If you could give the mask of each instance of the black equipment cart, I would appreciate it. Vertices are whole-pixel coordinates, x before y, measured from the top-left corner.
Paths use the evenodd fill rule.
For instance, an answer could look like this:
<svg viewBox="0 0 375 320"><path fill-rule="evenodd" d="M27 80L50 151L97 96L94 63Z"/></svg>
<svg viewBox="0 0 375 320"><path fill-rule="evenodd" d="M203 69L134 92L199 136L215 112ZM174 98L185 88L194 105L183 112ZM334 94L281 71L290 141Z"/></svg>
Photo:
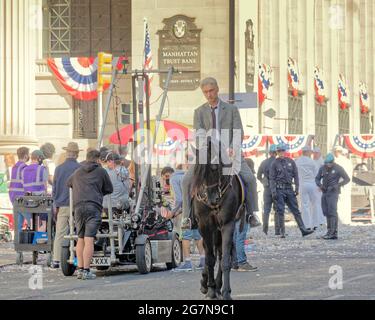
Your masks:
<svg viewBox="0 0 375 320"><path fill-rule="evenodd" d="M52 261L53 239L53 199L49 196L30 196L25 196L17 197L13 205L15 231L14 246L17 253L16 263L19 265L23 265L23 252L32 252L32 263L37 264L38 252L46 252L47 256L47 265L50 266ZM23 213L31 214L31 225L25 230L17 231L20 229L18 225L18 216ZM47 217L47 228L46 232L38 232L38 216L45 214Z"/></svg>

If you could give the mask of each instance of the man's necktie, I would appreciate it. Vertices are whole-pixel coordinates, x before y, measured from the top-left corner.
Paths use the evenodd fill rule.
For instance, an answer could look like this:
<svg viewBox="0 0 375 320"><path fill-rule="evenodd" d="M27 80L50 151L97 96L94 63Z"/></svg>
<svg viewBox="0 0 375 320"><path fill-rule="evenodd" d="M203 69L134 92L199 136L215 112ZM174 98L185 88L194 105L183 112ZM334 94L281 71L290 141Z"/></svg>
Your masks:
<svg viewBox="0 0 375 320"><path fill-rule="evenodd" d="M211 108L212 122L212 128L215 129L216 129L216 116L215 112L217 107L213 108Z"/></svg>

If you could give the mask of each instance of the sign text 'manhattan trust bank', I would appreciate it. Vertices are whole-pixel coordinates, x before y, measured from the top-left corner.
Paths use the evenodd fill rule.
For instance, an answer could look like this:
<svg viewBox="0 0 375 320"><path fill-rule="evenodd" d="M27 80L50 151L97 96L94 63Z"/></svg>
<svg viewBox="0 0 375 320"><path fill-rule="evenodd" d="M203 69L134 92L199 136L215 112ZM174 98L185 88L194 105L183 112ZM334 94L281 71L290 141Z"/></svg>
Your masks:
<svg viewBox="0 0 375 320"><path fill-rule="evenodd" d="M195 18L191 18L183 15L177 15L170 18L164 19L163 22L165 25L163 29L158 31L159 37L159 69L166 70L171 66L183 72L174 75L170 83L169 90L176 91L194 90L199 87L201 64L201 53L200 36L201 30L194 23ZM160 87L164 87L166 76L165 74L160 74Z"/></svg>

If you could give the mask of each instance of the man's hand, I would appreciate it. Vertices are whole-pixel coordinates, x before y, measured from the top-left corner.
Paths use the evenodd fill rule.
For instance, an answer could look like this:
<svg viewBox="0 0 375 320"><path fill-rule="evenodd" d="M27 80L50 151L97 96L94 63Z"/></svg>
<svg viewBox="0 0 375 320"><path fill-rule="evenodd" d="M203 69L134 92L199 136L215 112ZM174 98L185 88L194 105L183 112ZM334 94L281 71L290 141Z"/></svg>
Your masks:
<svg viewBox="0 0 375 320"><path fill-rule="evenodd" d="M169 220L167 219L172 219L174 216L172 212L165 207L163 205L161 208L161 216L166 219Z"/></svg>

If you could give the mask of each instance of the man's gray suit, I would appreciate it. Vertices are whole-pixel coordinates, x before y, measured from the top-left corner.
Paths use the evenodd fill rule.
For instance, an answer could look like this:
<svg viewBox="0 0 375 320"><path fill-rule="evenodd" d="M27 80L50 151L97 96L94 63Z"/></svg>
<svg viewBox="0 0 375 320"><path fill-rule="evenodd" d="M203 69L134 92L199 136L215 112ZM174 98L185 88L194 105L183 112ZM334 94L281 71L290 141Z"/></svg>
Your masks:
<svg viewBox="0 0 375 320"><path fill-rule="evenodd" d="M219 108L219 130L228 129L229 131L229 146L225 146L222 150L228 148L233 148L237 156L241 155L239 158L241 163L239 173L244 183L246 190L246 200L247 213L250 214L258 210L256 190L256 178L246 163L241 153L241 146L243 138L243 128L240 114L236 106L224 102L220 100L218 108ZM206 103L196 109L194 113L194 129L197 131L197 137L200 133L199 131L203 129L208 132L209 130L213 129L213 123L210 104ZM182 184L183 194L183 217L188 218L190 214L191 198L190 192L194 166L191 166L184 176ZM236 134L235 129L240 132L240 137L233 139L233 136ZM220 143L225 143L222 138ZM197 139L197 146L198 144L198 137Z"/></svg>

